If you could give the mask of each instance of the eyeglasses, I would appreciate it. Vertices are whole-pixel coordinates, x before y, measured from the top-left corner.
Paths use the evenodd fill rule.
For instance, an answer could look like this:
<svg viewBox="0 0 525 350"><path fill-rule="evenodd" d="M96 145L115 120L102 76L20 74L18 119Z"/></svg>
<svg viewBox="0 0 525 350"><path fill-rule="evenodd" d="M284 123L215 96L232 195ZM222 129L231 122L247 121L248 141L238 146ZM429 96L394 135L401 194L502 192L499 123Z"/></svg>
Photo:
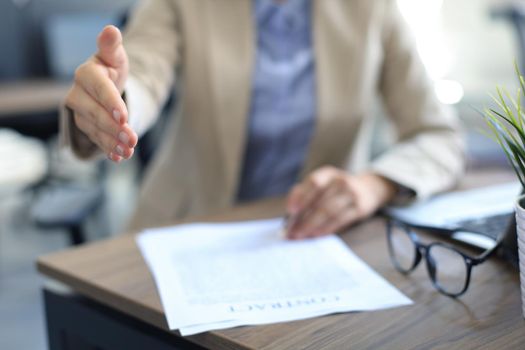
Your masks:
<svg viewBox="0 0 525 350"><path fill-rule="evenodd" d="M496 251L500 244L500 240L496 241L494 246L488 250L477 256L471 256L457 249L453 246L449 244L440 242L435 242L428 244L424 244L415 232L424 228L411 226L396 220L391 219L387 221L387 238L389 251L391 260L396 269L402 273L407 274L414 271L423 258L425 258L427 270L430 278L435 288L440 292L451 297L457 297L465 293L469 286L473 267L482 263L492 255Z"/></svg>

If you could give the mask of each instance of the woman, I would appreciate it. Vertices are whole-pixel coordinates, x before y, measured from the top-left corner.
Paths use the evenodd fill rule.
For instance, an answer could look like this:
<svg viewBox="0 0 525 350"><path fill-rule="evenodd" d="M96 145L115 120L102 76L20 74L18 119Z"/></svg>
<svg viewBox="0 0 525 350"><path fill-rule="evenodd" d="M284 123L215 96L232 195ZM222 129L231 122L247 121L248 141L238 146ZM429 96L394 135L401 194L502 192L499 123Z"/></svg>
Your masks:
<svg viewBox="0 0 525 350"><path fill-rule="evenodd" d="M394 0L253 0L150 0L139 3L122 38L116 27L105 27L98 39L98 52L77 70L74 84L66 99L68 110L61 120L63 139L78 156L86 158L102 152L115 162L131 157L139 136L153 123L163 103L174 86L178 97L178 107L163 144L146 176L132 224L133 229L154 225L190 215L201 215L242 202L287 194L287 211L290 217L287 234L292 239L318 236L335 232L369 216L397 196L426 196L451 186L463 169L462 144L456 119L437 100ZM398 142L376 160L368 160L370 106L378 92L398 133Z"/></svg>

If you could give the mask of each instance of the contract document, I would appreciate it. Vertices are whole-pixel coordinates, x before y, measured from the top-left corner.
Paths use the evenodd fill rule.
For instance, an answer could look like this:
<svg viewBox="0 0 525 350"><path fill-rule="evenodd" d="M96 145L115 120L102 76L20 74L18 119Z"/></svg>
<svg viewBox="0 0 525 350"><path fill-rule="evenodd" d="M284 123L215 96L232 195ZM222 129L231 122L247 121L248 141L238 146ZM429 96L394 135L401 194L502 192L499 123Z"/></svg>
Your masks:
<svg viewBox="0 0 525 350"><path fill-rule="evenodd" d="M334 235L320 238L298 241L290 241L283 238L281 232L283 225L282 218L234 223L207 223L189 224L166 228L149 229L137 236L137 243L154 277L170 330L178 329L182 335L190 335L202 332L244 325L254 325L295 320L341 312L373 310L411 304L410 300L376 273L354 254L339 237Z"/></svg>

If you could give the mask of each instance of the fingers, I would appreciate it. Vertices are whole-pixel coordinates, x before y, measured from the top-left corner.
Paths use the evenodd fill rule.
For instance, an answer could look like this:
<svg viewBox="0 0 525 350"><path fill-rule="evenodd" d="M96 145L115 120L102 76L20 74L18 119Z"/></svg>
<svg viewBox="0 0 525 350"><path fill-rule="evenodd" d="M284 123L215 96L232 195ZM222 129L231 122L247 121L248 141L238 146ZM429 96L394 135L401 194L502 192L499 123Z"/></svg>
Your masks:
<svg viewBox="0 0 525 350"><path fill-rule="evenodd" d="M90 139L94 143L107 154L109 159L117 158L117 156L127 159L133 155L134 149L125 144L110 134L99 128L86 117L80 115L75 113L74 119L75 123Z"/></svg>
<svg viewBox="0 0 525 350"><path fill-rule="evenodd" d="M321 196L295 224L293 228L288 231L288 235L290 239L300 239L304 238L315 237L332 233L356 220L358 216L358 212L354 206L354 199L347 187L343 177L336 177L330 184Z"/></svg>
<svg viewBox="0 0 525 350"><path fill-rule="evenodd" d="M119 163L121 162L123 158L117 155L116 155L112 152L108 154L108 159L114 162Z"/></svg>
<svg viewBox="0 0 525 350"><path fill-rule="evenodd" d="M126 56L124 48L122 44L122 36L120 30L114 26L108 24L102 31L99 35L97 39L97 44L98 50L96 57L102 61L106 65L116 68L120 67L126 63Z"/></svg>
<svg viewBox="0 0 525 350"><path fill-rule="evenodd" d="M104 130L116 138L121 130L120 126L106 109L99 104L88 94L82 88L74 87L68 95L68 106L74 110L79 114L90 119L91 123L95 125L98 129Z"/></svg>
<svg viewBox="0 0 525 350"><path fill-rule="evenodd" d="M68 94L66 104L75 111L75 124L95 143L107 154L114 153L127 159L133 153L132 149L137 145L138 138L135 132L130 128L128 124L121 125L116 122L112 115L79 85L74 85ZM120 149L115 149L120 142ZM107 140L111 137L111 142ZM113 160L111 156L108 157Z"/></svg>
<svg viewBox="0 0 525 350"><path fill-rule="evenodd" d="M314 203L326 188L335 174L336 174L336 169L332 167L325 167L313 172L304 182L294 187L288 197L286 209L289 214L293 216L303 211Z"/></svg>
<svg viewBox="0 0 525 350"><path fill-rule="evenodd" d="M75 73L75 84L81 87L98 103L104 107L115 121L120 124L126 123L128 114L126 106L119 91L109 76L109 74L106 68L91 61L88 61L80 66Z"/></svg>
<svg viewBox="0 0 525 350"><path fill-rule="evenodd" d="M379 208L387 203L397 191L396 185L389 180L373 173L365 173L356 176L352 176L339 169L331 167L325 167L316 171L303 182L292 189L287 202L288 213L292 213L286 227L288 239L299 239L320 236L336 232L350 225L371 215Z"/></svg>
<svg viewBox="0 0 525 350"><path fill-rule="evenodd" d="M356 207L351 206L341 211L338 216L329 222L326 222L325 225L319 227L317 230L310 232L307 238L318 237L335 233L356 222L361 219L360 215Z"/></svg>
<svg viewBox="0 0 525 350"><path fill-rule="evenodd" d="M289 217L286 229L288 238L299 237L298 228L300 227L304 217L308 216L315 203L323 194L323 193L328 187L332 178L337 175L338 169L331 167L324 167L315 171L302 183L294 187L290 193L286 206L286 210Z"/></svg>
<svg viewBox="0 0 525 350"><path fill-rule="evenodd" d="M301 199L303 195L303 186L300 184L298 184L293 187L291 191L287 198L286 205L286 210L289 215L292 215L297 213L299 208L299 204Z"/></svg>

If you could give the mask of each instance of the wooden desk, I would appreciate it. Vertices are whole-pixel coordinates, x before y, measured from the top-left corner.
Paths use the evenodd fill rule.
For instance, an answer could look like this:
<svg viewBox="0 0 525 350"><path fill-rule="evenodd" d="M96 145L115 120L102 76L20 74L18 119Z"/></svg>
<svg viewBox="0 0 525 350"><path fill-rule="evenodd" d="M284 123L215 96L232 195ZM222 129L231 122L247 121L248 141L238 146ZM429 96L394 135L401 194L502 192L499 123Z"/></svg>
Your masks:
<svg viewBox="0 0 525 350"><path fill-rule="evenodd" d="M195 344L213 349L459 349L523 349L525 345L525 322L521 315L521 298L517 271L510 270L503 262L493 259L475 268L469 291L459 300L449 299L434 290L423 266L407 278L399 273L391 266L387 251L383 219L374 218L341 236L362 259L415 302L413 306L370 312L340 314L293 322L253 327L243 327L206 333L185 338ZM40 272L73 288L78 294L138 320L146 326L164 330L162 334L174 339L179 338L176 333L168 331L160 300L151 276L134 241L133 234L120 237L43 257L38 260L38 268ZM232 211L209 220L233 220L258 218L278 215L283 212L280 201L270 201ZM513 178L508 174L490 173L478 174L468 177L469 186L484 183L494 183Z"/></svg>
<svg viewBox="0 0 525 350"><path fill-rule="evenodd" d="M60 104L64 99L71 85L71 82L48 79L41 80L32 80L9 82L0 84L0 127L12 129L24 135L46 140L56 135L58 131L58 112Z"/></svg>
<svg viewBox="0 0 525 350"><path fill-rule="evenodd" d="M71 82L58 81L54 80L33 80L27 81L0 84L0 118L3 116L9 117L14 116L53 111L57 110L60 104L65 97L71 85Z"/></svg>

